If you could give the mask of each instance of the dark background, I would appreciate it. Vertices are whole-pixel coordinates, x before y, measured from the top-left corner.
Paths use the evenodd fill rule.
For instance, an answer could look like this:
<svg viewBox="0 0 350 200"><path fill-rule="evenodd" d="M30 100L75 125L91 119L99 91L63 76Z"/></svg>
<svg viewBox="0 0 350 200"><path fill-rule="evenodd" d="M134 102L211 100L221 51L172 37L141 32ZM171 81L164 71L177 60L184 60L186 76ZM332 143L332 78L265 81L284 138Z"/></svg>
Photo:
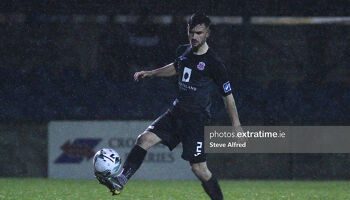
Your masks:
<svg viewBox="0 0 350 200"><path fill-rule="evenodd" d="M0 176L47 176L47 123L52 120L114 120L127 119L153 120L168 108L176 94L175 79L151 79L137 84L133 82L133 75L136 71L160 67L174 60L176 46L187 43L185 17L200 9L213 16L242 16L243 24L223 24L213 25L209 44L220 56L229 70L229 75L242 125L350 125L350 70L349 66L350 24L266 25L256 25L249 22L252 16L349 16L350 1L201 1L172 1L106 1L99 3L92 1L4 1L0 3L0 151L1 158ZM350 156L346 154L226 154L222 155L210 155L211 167L220 178L318 179L350 179ZM213 109L215 116L212 124L227 124L228 120L220 98L215 97ZM140 16L135 23L118 23L113 20L116 15ZM153 18L160 15L174 16L171 24L154 24ZM76 15L87 16L84 22L73 21Z"/></svg>

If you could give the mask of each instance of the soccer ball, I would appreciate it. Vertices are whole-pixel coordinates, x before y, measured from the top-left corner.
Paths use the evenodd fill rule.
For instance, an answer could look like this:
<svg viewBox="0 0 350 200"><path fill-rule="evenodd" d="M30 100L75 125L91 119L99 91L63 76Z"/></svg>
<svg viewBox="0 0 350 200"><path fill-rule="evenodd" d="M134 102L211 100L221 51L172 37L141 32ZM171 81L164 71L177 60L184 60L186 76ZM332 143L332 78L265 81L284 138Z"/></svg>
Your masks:
<svg viewBox="0 0 350 200"><path fill-rule="evenodd" d="M108 177L116 175L116 174L121 166L121 160L119 155L115 150L111 149L104 148L104 149L99 150L95 155L93 159L94 172L96 176Z"/></svg>

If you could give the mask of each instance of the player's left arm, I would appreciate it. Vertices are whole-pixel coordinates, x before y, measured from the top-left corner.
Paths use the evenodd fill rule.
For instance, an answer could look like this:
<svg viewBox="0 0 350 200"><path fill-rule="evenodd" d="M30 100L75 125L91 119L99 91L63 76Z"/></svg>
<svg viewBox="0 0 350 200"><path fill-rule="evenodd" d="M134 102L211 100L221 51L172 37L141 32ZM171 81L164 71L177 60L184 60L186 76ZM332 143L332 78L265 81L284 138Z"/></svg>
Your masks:
<svg viewBox="0 0 350 200"><path fill-rule="evenodd" d="M220 93L221 93L225 107L231 121L233 127L234 127L235 131L242 131L241 125L237 109L234 98L232 94L232 92L227 69L221 61L217 61L215 70L212 71L212 76L214 81L218 87Z"/></svg>
<svg viewBox="0 0 350 200"><path fill-rule="evenodd" d="M223 97L222 96L225 107L233 126L236 128L234 129L240 129L241 124L240 122L238 113L234 98L232 94L232 93Z"/></svg>

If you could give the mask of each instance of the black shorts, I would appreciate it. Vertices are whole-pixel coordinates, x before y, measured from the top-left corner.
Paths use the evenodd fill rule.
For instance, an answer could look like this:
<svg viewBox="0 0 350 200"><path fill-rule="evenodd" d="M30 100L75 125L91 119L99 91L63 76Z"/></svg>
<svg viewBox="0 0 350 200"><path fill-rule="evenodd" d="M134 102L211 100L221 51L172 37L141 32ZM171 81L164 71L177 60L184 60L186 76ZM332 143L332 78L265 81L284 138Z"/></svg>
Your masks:
<svg viewBox="0 0 350 200"><path fill-rule="evenodd" d="M207 115L194 113L186 112L177 108L171 110L169 109L152 123L146 130L147 131L155 133L158 137L162 139L161 143L167 146L171 151L181 142L183 146L182 158L192 163L197 163L206 161L206 155L204 152L204 126L209 123L209 118Z"/></svg>

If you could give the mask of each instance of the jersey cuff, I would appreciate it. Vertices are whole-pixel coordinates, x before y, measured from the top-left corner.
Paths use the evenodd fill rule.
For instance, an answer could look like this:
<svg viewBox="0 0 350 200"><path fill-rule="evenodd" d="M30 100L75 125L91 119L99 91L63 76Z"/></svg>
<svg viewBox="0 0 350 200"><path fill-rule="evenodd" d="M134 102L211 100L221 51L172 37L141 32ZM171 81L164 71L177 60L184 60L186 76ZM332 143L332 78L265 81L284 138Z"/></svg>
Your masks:
<svg viewBox="0 0 350 200"><path fill-rule="evenodd" d="M228 91L230 92L220 94L223 96L221 97L225 97L233 93L231 92L233 91Z"/></svg>

